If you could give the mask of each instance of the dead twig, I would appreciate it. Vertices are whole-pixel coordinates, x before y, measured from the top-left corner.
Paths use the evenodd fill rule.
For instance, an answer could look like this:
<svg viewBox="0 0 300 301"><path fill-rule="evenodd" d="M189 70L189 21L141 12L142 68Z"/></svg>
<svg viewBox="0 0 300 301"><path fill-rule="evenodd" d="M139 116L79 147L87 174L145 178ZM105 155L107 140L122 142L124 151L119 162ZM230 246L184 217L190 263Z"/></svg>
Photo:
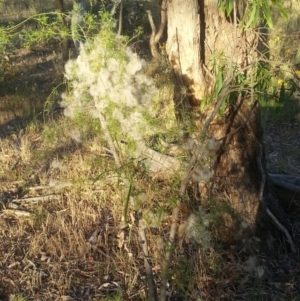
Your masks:
<svg viewBox="0 0 300 301"><path fill-rule="evenodd" d="M146 273L148 289L149 289L149 300L152 301L157 301L157 293L153 277L151 262L150 262L148 250L147 240L145 232L145 228L146 228L144 220L139 220L138 230L139 238L140 243L142 247L144 260L144 265Z"/></svg>
<svg viewBox="0 0 300 301"><path fill-rule="evenodd" d="M31 217L32 215L33 214L29 212L24 210L10 209L4 209L1 214L1 216L4 215L9 215L9 216L13 215L19 217Z"/></svg>

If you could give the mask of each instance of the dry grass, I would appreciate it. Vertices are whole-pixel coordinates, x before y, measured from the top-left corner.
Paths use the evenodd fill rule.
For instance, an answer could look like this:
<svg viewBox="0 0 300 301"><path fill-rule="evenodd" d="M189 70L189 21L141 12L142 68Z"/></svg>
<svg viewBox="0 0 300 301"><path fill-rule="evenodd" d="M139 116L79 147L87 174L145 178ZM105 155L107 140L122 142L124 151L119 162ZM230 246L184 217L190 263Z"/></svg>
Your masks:
<svg viewBox="0 0 300 301"><path fill-rule="evenodd" d="M63 117L36 118L50 92L40 93L44 86L52 89L57 78L62 78L56 65L58 59L51 54L44 59L49 63L46 67L47 79L38 80L40 52L33 55L20 51L17 57L13 57L19 67L27 70L29 62L21 59L25 55L31 57L31 66L25 82L20 81L17 73L3 81L3 87L9 84L10 88L3 93L4 112L1 127L0 184L1 208L0 226L2 243L0 249L1 254L0 289L1 298L5 300L49 300L117 300L122 297L129 300L142 300L146 294L144 280L143 259L137 237L135 210L143 210L148 213L153 205L158 213L171 208L160 209L162 203L173 193L171 188L166 189L163 182L152 183L145 173L137 167L130 167L130 172L134 171L134 190L135 200L131 202L128 216L130 226L124 225L124 204L128 192L120 180L120 170L115 170L112 158L107 155L97 134L99 127L98 123L79 120L73 122ZM36 96L40 103L27 112L28 103ZM21 92L17 95L11 92L12 86ZM158 255L153 237L152 251ZM17 109L11 105L15 100L18 104ZM151 191L154 184L158 191ZM159 220L154 227L161 227ZM42 197L38 202L34 197ZM32 88L27 83L33 83Z"/></svg>
<svg viewBox="0 0 300 301"><path fill-rule="evenodd" d="M15 158L13 145L5 138L1 146L5 151L1 174L2 181L1 188L2 209L1 222L1 238L3 242L0 247L2 256L1 268L2 294L6 296L21 293L32 299L49 300L63 300L64 295L74 298L82 298L86 295L97 300L118 290L128 282L132 287L137 280L130 279L137 274L137 268L129 263L133 261L129 249L125 250L118 237L123 235L123 245L127 244L129 232L125 235L120 227L123 207L122 187L117 185L117 175L112 173L93 184L92 180L100 174L102 169L107 168L109 158L101 159L84 149L83 145L74 145L63 132L57 133L62 138L49 145L41 139L33 146L32 139L37 134L29 132L23 135L19 159ZM38 202L27 200L29 197L55 195L52 199ZM94 242L89 243L89 239L97 228L99 230ZM86 149L96 143L91 138L91 145L85 144ZM28 212L30 216L23 216L18 212ZM127 292L131 295L132 288L128 287ZM13 201L21 198L19 203ZM18 162L11 167L16 159ZM125 265L127 272L123 271ZM61 144L62 139L65 143Z"/></svg>
<svg viewBox="0 0 300 301"><path fill-rule="evenodd" d="M137 222L143 217L146 223L147 240L155 280L158 286L164 247L170 230L170 214L177 199L180 176L172 182L159 179L153 180L139 165L125 166L120 170L115 169L112 158L105 152L104 144L99 135L100 127L95 121L79 120L71 121L55 113L42 118L41 110L53 87L58 84L62 77L59 58L51 52L46 55L44 69L40 70L40 53L30 54L31 62L22 60L22 50L13 58L21 70L27 70L26 82L17 74L1 84L6 87L0 101L11 114L5 115L0 124L0 210L0 255L0 299L5 300L146 300L147 291L141 244L138 239ZM216 207L216 219L211 228L212 244L205 249L183 235L179 236L171 262L169 288L170 300L297 300L300 287L300 276L298 270L298 256L292 257L284 248L282 237L267 234L265 240L255 237L243 242L243 250L237 245L224 245L218 238L217 223L220 230ZM270 169L279 168L281 159L285 171L299 173L299 138L299 122L294 126L289 120L283 124L267 123L268 154ZM128 225L124 224L124 212L128 191L120 176L121 172L130 175L133 187L127 213ZM191 211L198 210L192 194L186 208L181 208L180 225L184 224ZM156 79L161 85L161 97L166 103L171 95L171 88L167 77ZM261 251L263 245L278 246L272 255ZM273 156L275 149L281 156ZM19 92L14 94L16 86ZM40 197L39 202L33 197Z"/></svg>

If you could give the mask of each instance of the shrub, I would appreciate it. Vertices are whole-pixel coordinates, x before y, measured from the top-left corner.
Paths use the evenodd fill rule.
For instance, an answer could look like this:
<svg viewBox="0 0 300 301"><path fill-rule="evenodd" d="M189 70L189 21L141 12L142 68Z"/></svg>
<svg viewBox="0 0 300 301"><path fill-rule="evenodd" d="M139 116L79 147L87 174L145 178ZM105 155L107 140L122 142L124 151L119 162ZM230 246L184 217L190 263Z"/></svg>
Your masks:
<svg viewBox="0 0 300 301"><path fill-rule="evenodd" d="M67 93L63 94L62 101L64 108L64 114L69 117L74 118L79 114L86 113L90 114L93 118L99 118L101 124L113 139L126 141L126 144L134 147L132 151L139 153L139 149L145 145L147 137L155 132L157 125L153 122L155 115L154 108L152 100L156 92L155 86L151 78L145 75L143 70L147 62L141 59L126 46L126 39L115 35L112 30L113 26L112 20L106 16L104 19L106 23L98 35L93 38L88 40L85 44L81 44L79 56L74 60L70 60L65 67L65 77L68 83L69 88Z"/></svg>

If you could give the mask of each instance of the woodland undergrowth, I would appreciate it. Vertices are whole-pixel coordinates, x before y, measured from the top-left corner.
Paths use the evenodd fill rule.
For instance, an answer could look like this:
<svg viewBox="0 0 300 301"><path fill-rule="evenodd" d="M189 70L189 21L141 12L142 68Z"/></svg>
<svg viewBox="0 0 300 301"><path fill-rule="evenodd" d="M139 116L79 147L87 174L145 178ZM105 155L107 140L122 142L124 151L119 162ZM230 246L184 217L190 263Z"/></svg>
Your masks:
<svg viewBox="0 0 300 301"><path fill-rule="evenodd" d="M210 166L218 142L208 137L200 143L191 140L182 148L182 133L176 122L172 97L173 89L172 76L166 61L146 62L131 50L128 40L113 34L114 24L110 18L106 18L101 31L81 45L80 55L67 63L64 72L64 91L61 95L61 86L54 90L45 103L44 115L34 114L26 120L15 120L1 126L0 169L0 189L1 205L0 228L1 246L0 295L3 300L148 300L154 290L160 290L162 277L168 278L166 285L167 295L170 300L270 300L286 300L284 296L291 296L290 300L297 300L297 285L293 286L296 271L292 267L296 261L284 255L274 260L258 250L270 240L285 241L280 235L263 241L258 236L246 242L243 251L234 245L224 245L218 237L219 215L229 213L227 209L211 199L209 211L198 205L193 186L200 182L205 185L213 175ZM184 168L189 161L191 152L196 149L202 157L191 178L187 202L178 207L178 235L174 244L169 244L172 224L172 211L177 208ZM172 247L172 254L166 271L163 264ZM51 70L53 78L61 76L59 67ZM281 86L274 82L276 93L280 93ZM282 265L290 267L287 271L282 271ZM33 86L26 93L34 93ZM13 75L8 78L13 85ZM282 243L279 248L289 248ZM39 69L32 67L32 74ZM60 62L58 58L54 66Z"/></svg>

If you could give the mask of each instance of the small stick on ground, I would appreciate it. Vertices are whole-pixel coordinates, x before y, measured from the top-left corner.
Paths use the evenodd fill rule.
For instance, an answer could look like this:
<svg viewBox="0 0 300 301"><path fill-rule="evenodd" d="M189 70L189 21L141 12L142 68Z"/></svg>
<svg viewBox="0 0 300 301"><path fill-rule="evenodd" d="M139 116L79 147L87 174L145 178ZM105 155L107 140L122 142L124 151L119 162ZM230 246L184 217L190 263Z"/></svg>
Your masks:
<svg viewBox="0 0 300 301"><path fill-rule="evenodd" d="M15 199L10 202L18 204L23 203L36 203L42 201L58 200L61 198L57 195L53 194L49 195L46 195L34 197L31 197L19 199Z"/></svg>

